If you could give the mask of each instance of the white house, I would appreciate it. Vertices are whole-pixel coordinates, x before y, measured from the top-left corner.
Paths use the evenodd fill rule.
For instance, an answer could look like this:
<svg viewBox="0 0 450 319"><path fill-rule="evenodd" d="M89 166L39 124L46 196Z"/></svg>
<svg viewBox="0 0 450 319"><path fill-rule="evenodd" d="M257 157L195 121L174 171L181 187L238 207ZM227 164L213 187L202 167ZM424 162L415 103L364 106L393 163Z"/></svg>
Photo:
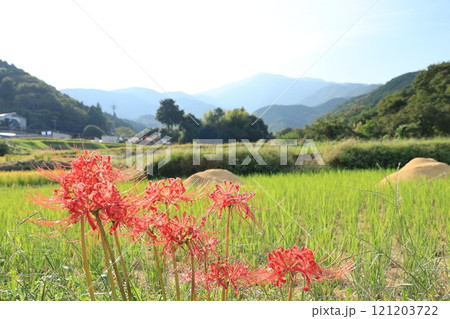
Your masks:
<svg viewBox="0 0 450 319"><path fill-rule="evenodd" d="M17 121L21 130L26 130L26 118L17 114L18 113L12 112L10 113L6 113L0 114L0 121L3 122L6 120L9 122L13 121Z"/></svg>

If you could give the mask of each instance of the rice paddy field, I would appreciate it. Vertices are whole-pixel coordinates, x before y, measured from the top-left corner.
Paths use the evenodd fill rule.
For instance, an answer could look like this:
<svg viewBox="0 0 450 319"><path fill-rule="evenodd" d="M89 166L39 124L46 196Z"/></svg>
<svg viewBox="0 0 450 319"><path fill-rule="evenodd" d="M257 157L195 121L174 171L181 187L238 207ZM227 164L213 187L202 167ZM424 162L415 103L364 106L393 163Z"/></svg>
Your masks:
<svg viewBox="0 0 450 319"><path fill-rule="evenodd" d="M242 189L256 192L251 204L258 224L235 218L231 220L230 255L233 260L240 260L253 267L266 265L268 252L280 247L305 246L314 251L317 260L323 260L321 265L335 266L353 259L354 269L336 281L328 282L312 282L310 291L303 291L305 284L302 279L297 280L293 289L293 300L449 300L449 241L450 179L422 180L381 187L375 185L392 170L336 170L338 169L268 175L250 175L241 178L246 182ZM84 276L78 224L64 231L29 222L40 218L57 219L65 212L57 212L35 205L30 198L36 193L50 195L57 184L48 184L35 172L1 172L0 177L0 300L90 300ZM135 300L163 300L161 286L151 248L142 241L131 242L128 237L121 237L122 250ZM97 234L91 231L87 235L87 249L96 300L111 300L100 241ZM240 289L237 297L231 294L229 300L285 300L288 293L286 287L281 288L270 285L261 285L248 289ZM207 197L189 205L182 206L179 212L170 207L171 214L180 214L183 210L198 217L204 214L211 200ZM174 278L169 264L165 285L167 299L175 300ZM222 238L225 227L225 219L217 220L211 232ZM189 283L181 283L181 300L190 300ZM180 269L189 268L189 263L180 253L178 263ZM199 287L196 299L207 300L206 292ZM223 250L224 242L219 242L218 250ZM221 299L214 292L210 299Z"/></svg>

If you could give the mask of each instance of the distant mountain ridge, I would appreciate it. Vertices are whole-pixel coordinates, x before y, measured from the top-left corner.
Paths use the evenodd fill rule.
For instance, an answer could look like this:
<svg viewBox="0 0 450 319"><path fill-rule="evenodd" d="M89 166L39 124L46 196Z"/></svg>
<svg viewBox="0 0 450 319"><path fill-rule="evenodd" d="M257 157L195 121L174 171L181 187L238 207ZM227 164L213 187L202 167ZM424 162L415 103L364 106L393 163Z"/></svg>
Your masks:
<svg viewBox="0 0 450 319"><path fill-rule="evenodd" d="M320 79L308 78L293 79L282 75L261 73L254 76L194 95L181 92L175 92L161 93L151 89L134 87L109 91L90 89L63 89L62 92L78 100L90 105L100 103L103 109L109 112L112 105L116 105L116 111L117 116L130 119L136 119L143 115L155 115L158 108L160 100L171 98L187 113L191 113L200 118L205 112L217 108L228 109L244 107L250 114L262 107L276 102L277 105L296 105L301 104L309 106L316 106L335 98L347 98L366 93L374 89L377 85L360 84L356 83L340 83L328 82ZM297 82L290 88L295 80Z"/></svg>
<svg viewBox="0 0 450 319"><path fill-rule="evenodd" d="M62 92L86 104L93 105L99 103L103 109L112 112L112 106L116 105L116 115L123 118L132 119L138 118L143 115L155 115L161 100L169 98L173 98L182 109L195 115L200 117L203 113L215 108L215 106L201 101L183 92L175 92L161 93L151 89L135 87L110 91L91 89L84 89L80 88L70 89L63 89Z"/></svg>
<svg viewBox="0 0 450 319"><path fill-rule="evenodd" d="M231 83L221 87L203 92L195 95L199 99L205 102L219 106L223 108L237 108L244 107L247 111L251 113L264 106L273 104L282 105L295 105L316 106L332 99L337 98L348 98L367 93L376 88L377 84L340 83L328 82L320 79L310 78L305 78L295 79L280 75L265 73L260 73L253 76L237 82Z"/></svg>
<svg viewBox="0 0 450 319"><path fill-rule="evenodd" d="M310 124L316 119L330 111L348 99L344 98L335 98L315 107L311 107L303 105L279 105L267 106L259 109L254 112L256 115L261 117L268 126L270 132L275 132L280 131L286 128L301 128L308 124Z"/></svg>
<svg viewBox="0 0 450 319"><path fill-rule="evenodd" d="M316 106L337 98L343 98L348 99L354 97L363 95L368 93L380 86L379 84L365 85L354 83L332 83L309 96L303 99L302 99L301 103L305 105L312 106Z"/></svg>
<svg viewBox="0 0 450 319"><path fill-rule="evenodd" d="M269 106L261 108L254 112L259 116L264 113L262 118L269 128L269 131L276 132L286 128L302 128L306 125L312 124L315 120L326 115L338 116L344 118L356 116L358 114L375 108L377 103L385 97L397 91L407 88L411 86L418 72L410 72L394 78L382 85L376 87L375 85L364 87L349 84L339 93L351 92L355 95L358 91L363 93L352 98L344 97L331 99L315 107L309 107L305 105L274 105L265 113ZM316 101L332 96L327 94L342 84L332 84L318 91L320 92L310 98Z"/></svg>

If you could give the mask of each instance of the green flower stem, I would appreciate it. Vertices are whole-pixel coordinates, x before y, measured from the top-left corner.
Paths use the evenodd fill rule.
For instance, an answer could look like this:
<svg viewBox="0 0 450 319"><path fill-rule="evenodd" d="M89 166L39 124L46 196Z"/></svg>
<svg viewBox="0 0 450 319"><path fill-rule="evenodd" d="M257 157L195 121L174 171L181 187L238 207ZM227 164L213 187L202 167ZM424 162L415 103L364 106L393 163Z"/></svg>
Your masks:
<svg viewBox="0 0 450 319"><path fill-rule="evenodd" d="M165 301L167 300L166 295L165 286L160 265L160 259L155 245L153 245L153 251L155 259L155 261L159 278L163 300Z"/></svg>
<svg viewBox="0 0 450 319"><path fill-rule="evenodd" d="M106 247L102 236L101 237L102 246L105 258L105 266L107 270L107 275L110 286L111 291L114 302L118 300L115 288L114 280L112 274L110 265L110 261Z"/></svg>
<svg viewBox="0 0 450 319"><path fill-rule="evenodd" d="M292 300L293 290L294 278L291 274L290 277L289 286L288 301L291 301Z"/></svg>
<svg viewBox="0 0 450 319"><path fill-rule="evenodd" d="M207 261L205 257L204 268L205 274L209 273L208 272ZM210 296L210 292L208 288L207 291L207 301L210 301L211 300Z"/></svg>
<svg viewBox="0 0 450 319"><path fill-rule="evenodd" d="M114 255L108 241L105 230L104 229L103 224L100 218L98 211L94 213L95 217L100 230L100 233L102 238L102 242L104 246L106 252L105 257L107 260L109 259L113 267L121 295L123 300L127 300L123 286L123 283L120 276L115 260Z"/></svg>
<svg viewBox="0 0 450 319"><path fill-rule="evenodd" d="M83 265L84 269L90 297L91 301L96 301L93 288L93 285L90 273L87 257L86 245L85 240L85 223L84 219L81 219L81 247L82 251Z"/></svg>
<svg viewBox="0 0 450 319"><path fill-rule="evenodd" d="M176 290L176 295L177 301L179 301L181 300L180 293L180 288L178 272L177 265L176 257L175 255L176 251L174 246L173 245L172 251L172 255L173 269L175 278Z"/></svg>
<svg viewBox="0 0 450 319"><path fill-rule="evenodd" d="M130 282L126 269L125 263L123 259L123 255L120 246L120 242L117 233L117 229L114 233L114 237L116 246L119 254L119 257L123 274L124 275L125 283L127 288L128 298L129 301L132 301L133 299Z"/></svg>
<svg viewBox="0 0 450 319"><path fill-rule="evenodd" d="M192 272L191 279L191 301L195 301L196 299L196 291L195 272L195 261L193 252L192 251L190 252L191 258L191 269L192 267L191 274Z"/></svg>
<svg viewBox="0 0 450 319"><path fill-rule="evenodd" d="M230 205L228 208L227 220L226 229L226 234L225 253L225 262L228 262L229 252L229 247L230 231L230 227L232 211L232 207Z"/></svg>
<svg viewBox="0 0 450 319"><path fill-rule="evenodd" d="M230 226L232 214L232 208L230 205L228 208L227 218L226 231L225 253L224 262L228 262L229 254L229 248L230 230ZM224 282L226 286L222 288L222 301L226 301L227 299L228 286L228 282L225 278Z"/></svg>

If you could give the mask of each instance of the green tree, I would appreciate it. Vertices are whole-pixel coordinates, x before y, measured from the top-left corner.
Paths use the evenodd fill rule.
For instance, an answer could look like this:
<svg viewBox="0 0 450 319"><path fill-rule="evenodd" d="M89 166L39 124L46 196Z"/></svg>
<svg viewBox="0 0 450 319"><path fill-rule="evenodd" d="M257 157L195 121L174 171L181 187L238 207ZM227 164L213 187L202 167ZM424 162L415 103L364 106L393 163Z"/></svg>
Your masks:
<svg viewBox="0 0 450 319"><path fill-rule="evenodd" d="M205 125L216 126L222 121L224 114L225 116L225 111L219 107L219 108L214 109L209 111L203 115Z"/></svg>
<svg viewBox="0 0 450 319"><path fill-rule="evenodd" d="M94 106L89 107L87 114L88 118L89 124L99 126L103 131L107 132L111 132L112 130L112 122L105 116L99 103L98 103Z"/></svg>
<svg viewBox="0 0 450 319"><path fill-rule="evenodd" d="M203 124L199 132L199 138L206 139L214 139L221 138L223 129L223 118L226 112L220 107L213 110L209 110L209 111L203 114Z"/></svg>
<svg viewBox="0 0 450 319"><path fill-rule="evenodd" d="M358 122L355 127L353 131L363 137L368 138L375 136L377 129L377 124L371 120L368 120L366 123Z"/></svg>
<svg viewBox="0 0 450 319"><path fill-rule="evenodd" d="M203 125L199 132L199 138L204 139L215 139L219 138L219 131L217 127L210 125Z"/></svg>
<svg viewBox="0 0 450 319"><path fill-rule="evenodd" d="M305 126L305 137L314 139L319 140L334 140L343 138L348 137L353 135L352 131L345 121L341 119L335 117L327 116L323 117L325 118L320 118L315 121L311 126Z"/></svg>
<svg viewBox="0 0 450 319"><path fill-rule="evenodd" d="M416 92L416 97L420 100L425 100L431 102L437 106L441 106L450 104L450 62L431 65L424 71L419 72L413 83L413 87Z"/></svg>
<svg viewBox="0 0 450 319"><path fill-rule="evenodd" d="M267 139L272 137L268 131L268 127L262 119L258 119L255 115L251 115L243 108L239 109L234 109L226 112L218 123L219 133L219 138L226 139L247 139L251 141L256 141L260 139Z"/></svg>
<svg viewBox="0 0 450 319"><path fill-rule="evenodd" d="M405 107L408 103L409 99L414 92L410 89L405 89L407 90L402 90L394 93L382 99L377 105L377 113L381 116L388 114L393 114L397 113Z"/></svg>
<svg viewBox="0 0 450 319"><path fill-rule="evenodd" d="M408 110L411 115L411 121L417 125L419 131L422 136L445 135L450 135L450 126L447 124L450 123L450 62L446 62L440 64L430 65L426 71L420 71L413 83L415 93L408 102Z"/></svg>
<svg viewBox="0 0 450 319"><path fill-rule="evenodd" d="M2 99L6 102L10 102L13 100L14 96L14 82L10 77L6 76L1 80L0 85L0 99Z"/></svg>
<svg viewBox="0 0 450 319"><path fill-rule="evenodd" d="M276 138L283 139L299 139L304 137L304 130L300 128L292 128L288 127L276 133L275 134Z"/></svg>
<svg viewBox="0 0 450 319"><path fill-rule="evenodd" d="M179 126L181 133L179 139L179 143L192 143L194 139L199 137L202 126L202 124L200 120L196 118L193 114L189 113L183 116L183 119L179 125Z"/></svg>
<svg viewBox="0 0 450 319"><path fill-rule="evenodd" d="M104 131L99 127L95 125L88 125L84 128L83 133L83 138L88 139L101 138L102 135L104 135Z"/></svg>
<svg viewBox="0 0 450 319"><path fill-rule="evenodd" d="M167 130L172 133L174 125L179 125L183 120L184 111L179 109L179 107L173 99L165 99L160 101L160 105L157 111L156 115L156 119L163 124L167 124Z"/></svg>

